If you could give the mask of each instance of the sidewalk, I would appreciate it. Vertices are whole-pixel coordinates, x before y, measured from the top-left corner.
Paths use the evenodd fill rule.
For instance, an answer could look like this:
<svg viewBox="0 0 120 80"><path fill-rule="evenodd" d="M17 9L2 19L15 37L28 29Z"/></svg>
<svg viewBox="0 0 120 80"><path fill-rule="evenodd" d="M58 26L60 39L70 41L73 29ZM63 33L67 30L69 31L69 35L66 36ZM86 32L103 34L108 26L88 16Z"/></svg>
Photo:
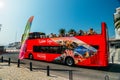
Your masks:
<svg viewBox="0 0 120 80"><path fill-rule="evenodd" d="M55 75L46 76L48 75L44 72L40 71L30 71L29 69L22 66L19 68L16 66L18 65L12 64L9 66L8 67L8 63L0 63L0 80L68 80L68 79Z"/></svg>

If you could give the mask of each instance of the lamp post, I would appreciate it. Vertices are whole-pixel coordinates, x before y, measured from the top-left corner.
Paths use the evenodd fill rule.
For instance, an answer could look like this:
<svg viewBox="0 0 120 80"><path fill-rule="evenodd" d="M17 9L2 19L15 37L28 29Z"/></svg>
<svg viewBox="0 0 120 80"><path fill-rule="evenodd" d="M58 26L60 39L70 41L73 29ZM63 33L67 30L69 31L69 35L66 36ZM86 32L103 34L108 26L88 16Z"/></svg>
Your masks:
<svg viewBox="0 0 120 80"><path fill-rule="evenodd" d="M1 30L2 24L0 24L0 32Z"/></svg>

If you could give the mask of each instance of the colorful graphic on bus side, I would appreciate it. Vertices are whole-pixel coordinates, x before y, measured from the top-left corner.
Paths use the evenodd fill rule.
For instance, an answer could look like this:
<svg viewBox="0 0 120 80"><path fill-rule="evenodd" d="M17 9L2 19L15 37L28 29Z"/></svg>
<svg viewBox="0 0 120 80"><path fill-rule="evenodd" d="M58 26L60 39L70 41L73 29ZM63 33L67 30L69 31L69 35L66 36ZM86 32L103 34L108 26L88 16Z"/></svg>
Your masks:
<svg viewBox="0 0 120 80"><path fill-rule="evenodd" d="M64 62L65 58L68 57L72 57L74 60L76 65L78 62L81 62L86 59L96 54L97 53L97 49L96 49L93 47L78 39L74 37L64 37L62 38L50 38L55 42L56 42L61 45L66 47L65 48L65 49L61 55L61 56L58 57L54 60L57 61Z"/></svg>

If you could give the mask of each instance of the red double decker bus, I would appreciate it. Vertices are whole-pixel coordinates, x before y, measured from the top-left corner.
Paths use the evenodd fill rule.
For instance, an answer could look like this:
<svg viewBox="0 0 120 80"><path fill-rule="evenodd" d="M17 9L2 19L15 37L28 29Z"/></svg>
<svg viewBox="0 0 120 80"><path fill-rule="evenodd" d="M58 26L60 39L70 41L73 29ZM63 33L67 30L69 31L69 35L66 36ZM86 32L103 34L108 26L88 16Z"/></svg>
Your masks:
<svg viewBox="0 0 120 80"><path fill-rule="evenodd" d="M38 60L44 61L51 62L63 63L70 66L74 65L87 66L104 67L108 66L108 44L107 28L105 23L103 22L101 25L101 33L99 34L88 35L84 35L78 36L78 35L70 37L59 37L49 38L44 36L44 33L34 32L29 34L29 38L26 41L26 48L24 58L26 58Z"/></svg>

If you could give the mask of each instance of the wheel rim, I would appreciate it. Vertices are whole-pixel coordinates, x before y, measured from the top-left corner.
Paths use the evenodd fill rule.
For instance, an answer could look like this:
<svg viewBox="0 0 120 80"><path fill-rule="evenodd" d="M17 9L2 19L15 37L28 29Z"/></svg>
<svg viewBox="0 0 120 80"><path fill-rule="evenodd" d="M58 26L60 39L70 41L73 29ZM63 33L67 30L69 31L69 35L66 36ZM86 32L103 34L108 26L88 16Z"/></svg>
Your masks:
<svg viewBox="0 0 120 80"><path fill-rule="evenodd" d="M73 62L72 58L67 58L66 63L66 64L70 66L73 65Z"/></svg>
<svg viewBox="0 0 120 80"><path fill-rule="evenodd" d="M33 55L31 53L29 56L29 59L33 59Z"/></svg>

